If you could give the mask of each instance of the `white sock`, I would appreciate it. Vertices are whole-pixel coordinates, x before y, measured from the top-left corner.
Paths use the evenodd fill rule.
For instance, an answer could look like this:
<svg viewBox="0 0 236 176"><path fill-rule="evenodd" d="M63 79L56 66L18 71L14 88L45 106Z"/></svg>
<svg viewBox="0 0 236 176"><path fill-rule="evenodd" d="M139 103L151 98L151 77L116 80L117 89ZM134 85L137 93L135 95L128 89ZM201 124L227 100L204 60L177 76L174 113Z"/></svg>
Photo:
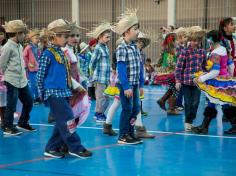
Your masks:
<svg viewBox="0 0 236 176"><path fill-rule="evenodd" d="M141 112L139 112L139 115L138 113L137 118L135 122L135 126L143 126L141 114Z"/></svg>
<svg viewBox="0 0 236 176"><path fill-rule="evenodd" d="M118 109L120 105L120 100L118 98L114 98L114 100L108 111L107 115L106 124L112 124L112 120L114 116L114 115Z"/></svg>

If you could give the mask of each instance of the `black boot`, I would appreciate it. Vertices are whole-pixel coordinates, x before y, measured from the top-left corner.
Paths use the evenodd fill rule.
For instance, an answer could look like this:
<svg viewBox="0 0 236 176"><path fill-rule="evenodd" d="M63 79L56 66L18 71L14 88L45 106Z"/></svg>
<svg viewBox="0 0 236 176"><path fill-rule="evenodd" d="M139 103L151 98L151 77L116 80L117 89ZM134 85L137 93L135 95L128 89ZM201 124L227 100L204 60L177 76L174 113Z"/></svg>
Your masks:
<svg viewBox="0 0 236 176"><path fill-rule="evenodd" d="M236 134L236 107L231 107L224 109L224 111L223 111L226 118L229 119L230 122L232 126L229 130L225 131L224 134L231 135Z"/></svg>
<svg viewBox="0 0 236 176"><path fill-rule="evenodd" d="M206 107L204 113L204 117L203 121L201 125L197 127L193 127L192 130L193 133L200 134L207 134L208 132L208 128L212 119L216 118L217 112L218 111L214 108L208 107Z"/></svg>

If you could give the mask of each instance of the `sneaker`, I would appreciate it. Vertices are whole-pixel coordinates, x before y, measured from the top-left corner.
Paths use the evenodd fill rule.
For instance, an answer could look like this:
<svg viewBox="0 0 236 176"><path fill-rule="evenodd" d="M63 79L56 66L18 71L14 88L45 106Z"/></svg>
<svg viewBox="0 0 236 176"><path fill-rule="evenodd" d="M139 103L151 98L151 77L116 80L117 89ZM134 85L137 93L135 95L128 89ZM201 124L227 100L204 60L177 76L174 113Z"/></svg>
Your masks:
<svg viewBox="0 0 236 176"><path fill-rule="evenodd" d="M106 119L106 116L103 114L98 114L96 115L95 113L96 118L96 122L99 123L105 123Z"/></svg>
<svg viewBox="0 0 236 176"><path fill-rule="evenodd" d="M177 106L176 109L178 111L183 111L184 109L184 107L182 106Z"/></svg>
<svg viewBox="0 0 236 176"><path fill-rule="evenodd" d="M10 136L14 136L22 134L22 132L21 132L15 127L10 127L12 128L7 127L3 127L3 134L6 135Z"/></svg>
<svg viewBox="0 0 236 176"><path fill-rule="evenodd" d="M82 150L84 151L76 152L69 152L70 155L78 157L82 159L84 159L92 156L92 152L87 150L87 149Z"/></svg>
<svg viewBox="0 0 236 176"><path fill-rule="evenodd" d="M134 135L130 135L133 139L133 140L137 142L137 144L139 144L143 143L143 140L141 138L137 137Z"/></svg>
<svg viewBox="0 0 236 176"><path fill-rule="evenodd" d="M28 124L19 124L18 123L17 128L25 131L32 131L32 132L37 130L35 129L31 126L31 125L27 123Z"/></svg>
<svg viewBox="0 0 236 176"><path fill-rule="evenodd" d="M127 134L125 135L124 135L120 137L119 136L118 143L118 144L122 144L133 145L138 144L141 142L139 141L136 139L135 139L129 135Z"/></svg>
<svg viewBox="0 0 236 176"><path fill-rule="evenodd" d="M190 123L185 123L185 132L192 132L192 128L195 127Z"/></svg>
<svg viewBox="0 0 236 176"><path fill-rule="evenodd" d="M44 154L45 157L56 158L63 158L64 156L65 155L61 152L55 151L45 151Z"/></svg>

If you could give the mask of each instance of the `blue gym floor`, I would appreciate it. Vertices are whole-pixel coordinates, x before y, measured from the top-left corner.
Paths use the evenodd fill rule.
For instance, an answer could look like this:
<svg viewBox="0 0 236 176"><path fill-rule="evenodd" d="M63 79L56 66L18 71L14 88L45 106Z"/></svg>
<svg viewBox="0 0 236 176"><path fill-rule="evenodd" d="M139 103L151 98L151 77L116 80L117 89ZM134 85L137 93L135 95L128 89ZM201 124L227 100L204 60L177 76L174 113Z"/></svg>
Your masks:
<svg viewBox="0 0 236 176"><path fill-rule="evenodd" d="M184 115L173 116L169 116L157 106L156 102L157 98L161 97L165 91L163 87L149 86L145 88L144 110L149 113L148 117L143 118L144 123L148 130L157 136L155 139L145 140L142 145L130 146L117 145L117 137L109 137L102 134L102 126L95 123L93 118L95 101L92 104L91 112L86 123L81 127L77 131L81 137L83 145L93 152L93 157L86 159L80 159L73 157L67 157L63 159L48 159L43 157L44 148L46 143L52 132L53 126L47 123L48 110L42 105L34 107L31 116L31 122L37 130L37 132L31 133L25 133L17 137L3 137L2 132L0 135L0 176L52 176L59 175L66 176L115 175L141 176L146 175L156 176L177 175L181 176L194 175L201 176L205 175L210 176L232 176L236 174L236 136L223 136L223 130L227 129L231 126L225 122L222 126L221 111L218 116L218 119L213 121L210 127L209 135L204 136L188 133L184 133ZM205 99L202 95L197 119L195 124L199 124L202 120L202 114L205 104ZM114 119L114 129L118 128L120 109Z"/></svg>

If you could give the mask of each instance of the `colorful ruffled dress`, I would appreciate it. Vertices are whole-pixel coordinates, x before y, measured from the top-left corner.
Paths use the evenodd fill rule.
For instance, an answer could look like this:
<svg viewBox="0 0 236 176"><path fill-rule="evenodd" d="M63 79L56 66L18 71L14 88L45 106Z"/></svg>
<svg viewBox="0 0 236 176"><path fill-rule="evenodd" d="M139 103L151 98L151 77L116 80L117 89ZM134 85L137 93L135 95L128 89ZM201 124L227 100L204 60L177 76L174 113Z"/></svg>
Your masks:
<svg viewBox="0 0 236 176"><path fill-rule="evenodd" d="M115 96L119 96L120 92L118 88L117 89L116 84L118 80L118 75L113 73L112 72L110 79L110 85L104 90L104 94L108 96L114 97Z"/></svg>
<svg viewBox="0 0 236 176"><path fill-rule="evenodd" d="M176 56L165 51L164 51L162 55L162 58L160 62L161 66L162 67L159 67L157 71L158 73L154 78L154 84L162 84L166 85L169 81L175 81L175 74L174 74L176 62L177 62Z"/></svg>
<svg viewBox="0 0 236 176"><path fill-rule="evenodd" d="M195 76L197 79L194 81L197 86L203 91L204 91L207 97L211 103L217 104L221 105L228 104L235 106L236 106L236 79L231 77L230 70L230 65L234 62L228 58L227 52L225 48L224 47L220 47L216 49L211 53L210 58L207 62L207 70L211 71L214 70L219 70L219 75L214 78L210 79L206 79L206 81L202 83L201 83L196 80L201 76L205 75L208 73L200 72L196 73ZM219 60L217 64L215 61L215 58L218 56ZM233 69L231 72L233 73Z"/></svg>

